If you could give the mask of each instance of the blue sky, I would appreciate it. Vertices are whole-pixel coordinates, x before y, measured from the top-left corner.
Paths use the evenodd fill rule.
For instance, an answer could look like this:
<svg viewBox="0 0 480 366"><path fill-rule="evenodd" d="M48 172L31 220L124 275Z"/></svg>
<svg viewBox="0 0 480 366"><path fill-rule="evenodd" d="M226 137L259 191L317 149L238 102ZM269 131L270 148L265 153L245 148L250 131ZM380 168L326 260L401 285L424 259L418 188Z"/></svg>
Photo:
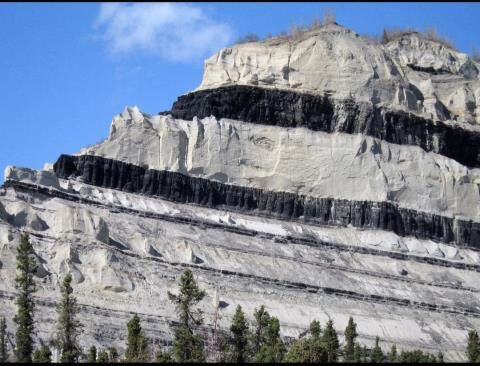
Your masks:
<svg viewBox="0 0 480 366"><path fill-rule="evenodd" d="M460 51L470 53L473 47L480 49L478 21L480 17L480 3L261 3L198 3L145 5L141 4L103 5L99 3L5 4L0 5L0 175L8 164L41 169L44 162L54 162L61 153L74 153L82 147L100 140L107 136L111 119L127 105L138 105L142 111L152 114L168 109L178 96L198 86L202 79L204 59L241 36L252 32L262 36L287 31L293 23L307 24L326 9L333 11L339 23L360 33L377 34L385 27L435 27L439 33L454 41Z"/></svg>

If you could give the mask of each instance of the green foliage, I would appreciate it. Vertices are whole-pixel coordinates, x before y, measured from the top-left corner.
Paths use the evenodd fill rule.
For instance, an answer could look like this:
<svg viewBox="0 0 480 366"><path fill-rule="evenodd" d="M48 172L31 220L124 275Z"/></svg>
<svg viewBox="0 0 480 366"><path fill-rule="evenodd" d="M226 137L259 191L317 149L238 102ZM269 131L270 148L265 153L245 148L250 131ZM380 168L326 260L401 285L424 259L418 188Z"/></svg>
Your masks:
<svg viewBox="0 0 480 366"><path fill-rule="evenodd" d="M436 363L437 361L436 357L433 355L428 353L424 353L424 352L420 350L408 351L402 351L400 354L398 359L400 363Z"/></svg>
<svg viewBox="0 0 480 366"><path fill-rule="evenodd" d="M361 363L364 362L365 356L363 353L364 351L362 347L361 347L359 343L355 343L354 350L354 357L353 362L357 363Z"/></svg>
<svg viewBox="0 0 480 366"><path fill-rule="evenodd" d="M256 355L256 361L263 363L277 363L282 361L286 350L285 346L280 336L280 324L278 318L274 317L271 317L265 333L265 342Z"/></svg>
<svg viewBox="0 0 480 366"><path fill-rule="evenodd" d="M61 287L61 301L57 308L57 311L59 316L57 328L58 345L60 345L61 355L61 362L66 362L70 363L77 362L81 352L77 339L80 332L81 324L76 318L79 311L76 298L73 296L72 279L71 274L67 274L65 277Z"/></svg>
<svg viewBox="0 0 480 366"><path fill-rule="evenodd" d="M0 363L4 363L7 361L8 357L8 353L7 334L7 327L5 318L3 317L0 321Z"/></svg>
<svg viewBox="0 0 480 366"><path fill-rule="evenodd" d="M108 363L109 361L109 356L106 350L102 350L98 355L97 360L98 363Z"/></svg>
<svg viewBox="0 0 480 366"><path fill-rule="evenodd" d="M180 279L180 290L178 296L168 292L169 299L176 305L176 312L179 317L180 325L176 327L174 336L173 347L173 354L177 362L201 362L205 360L204 349L204 343L202 338L194 333L195 328L199 326L203 323L203 315L201 310L193 308L205 297L205 291L200 290L194 278L191 270L187 269L182 275Z"/></svg>
<svg viewBox="0 0 480 366"><path fill-rule="evenodd" d="M345 330L345 345L344 349L345 355L345 360L350 362L354 361L355 341L356 337L358 336L357 329L356 331L357 326L352 317L350 317L349 320L348 324Z"/></svg>
<svg viewBox="0 0 480 366"><path fill-rule="evenodd" d="M113 363L117 363L118 361L118 352L116 348L114 347L110 347L109 350L109 362Z"/></svg>
<svg viewBox="0 0 480 366"><path fill-rule="evenodd" d="M333 322L330 318L327 322L325 330L323 334L323 341L325 345L327 352L328 358L327 362L336 362L338 358L339 346L339 342L337 334L333 326Z"/></svg>
<svg viewBox="0 0 480 366"><path fill-rule="evenodd" d="M285 358L285 362L306 363L324 363L328 361L328 354L325 343L321 337L321 330L319 321L313 320L310 325L310 337L300 339L294 342L290 348Z"/></svg>
<svg viewBox="0 0 480 366"><path fill-rule="evenodd" d="M468 334L467 354L468 360L471 363L478 362L477 360L479 359L480 353L480 347L479 336L476 330L470 330Z"/></svg>
<svg viewBox="0 0 480 366"><path fill-rule="evenodd" d="M246 359L246 350L248 339L248 324L246 320L245 315L240 305L238 305L235 312L230 329L232 336L233 349L232 356L232 360L237 363L244 363Z"/></svg>
<svg viewBox="0 0 480 366"><path fill-rule="evenodd" d="M437 357L437 363L444 363L444 357L442 352L438 352Z"/></svg>
<svg viewBox="0 0 480 366"><path fill-rule="evenodd" d="M255 307L254 312L254 322L253 324L254 328L253 332L251 336L252 352L255 356L260 350L265 343L266 339L266 331L268 326L270 322L270 317L269 313L265 310L265 306L263 305L257 310Z"/></svg>
<svg viewBox="0 0 480 366"><path fill-rule="evenodd" d="M155 362L160 363L171 363L174 361L170 352L163 352L160 350L156 352L155 358Z"/></svg>
<svg viewBox="0 0 480 366"><path fill-rule="evenodd" d="M391 350L387 356L388 361L393 363L397 361L397 349L395 344L393 344L391 348Z"/></svg>
<svg viewBox="0 0 480 366"><path fill-rule="evenodd" d="M379 338L377 335L375 342L375 346L372 350L371 357L371 362L374 363L379 363L383 362L385 357L384 356L383 352L379 345Z"/></svg>
<svg viewBox="0 0 480 366"><path fill-rule="evenodd" d="M15 285L19 293L16 303L17 305L17 313L14 320L17 325L16 336L16 346L15 353L18 362L23 362L32 363L34 323L34 310L33 293L37 290L34 282L33 275L36 270L37 266L32 245L30 243L28 234L22 234L19 247L18 245L16 260L17 275L15 279Z"/></svg>
<svg viewBox="0 0 480 366"><path fill-rule="evenodd" d="M97 350L95 346L91 346L88 352L87 361L90 363L95 363L97 359Z"/></svg>
<svg viewBox="0 0 480 366"><path fill-rule="evenodd" d="M51 363L51 359L52 353L50 349L47 345L42 345L41 347L36 349L33 356L33 362L36 363Z"/></svg>
<svg viewBox="0 0 480 366"><path fill-rule="evenodd" d="M132 318L127 324L128 334L127 340L126 359L127 362L147 362L149 357L148 356L148 339L145 335L140 324L140 318L135 314Z"/></svg>

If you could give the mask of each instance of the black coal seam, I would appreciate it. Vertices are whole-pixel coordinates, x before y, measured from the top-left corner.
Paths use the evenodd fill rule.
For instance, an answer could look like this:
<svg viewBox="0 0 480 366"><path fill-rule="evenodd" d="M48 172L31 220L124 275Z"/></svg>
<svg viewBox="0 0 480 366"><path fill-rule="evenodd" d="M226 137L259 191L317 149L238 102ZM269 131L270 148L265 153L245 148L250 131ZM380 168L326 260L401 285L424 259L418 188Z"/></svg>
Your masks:
<svg viewBox="0 0 480 366"><path fill-rule="evenodd" d="M75 194L69 194L53 189L17 181L7 180L2 187L6 188L11 187L20 191L35 192L46 196L58 198L78 203L90 205L101 208L107 208L113 213L134 214L146 218L160 220L189 225L206 229L210 229L226 231L241 235L250 236L256 236L274 241L279 239L278 236L249 229L242 229L220 224L176 216L165 215L118 206L84 198ZM397 252L392 252L358 246L352 246L344 244L331 242L327 242L316 239L304 238L287 235L283 239L282 243L287 243L308 246L316 248L321 247L328 249L362 254L383 256L399 260L410 260L434 266L480 272L480 265L449 261L437 258L428 257L424 257ZM40 237L47 237L39 233L30 232L32 235ZM50 239L56 238L48 237Z"/></svg>
<svg viewBox="0 0 480 366"><path fill-rule="evenodd" d="M342 199L312 197L293 193L269 191L250 187L231 185L169 171L158 171L115 160L92 155L69 156L62 154L54 165L55 174L60 178L80 178L84 183L100 187L115 189L131 193L140 193L180 203L191 203L206 207L252 214L280 219L295 220L315 225L327 225L344 226L351 225L358 228L377 229L391 231L400 236L413 236L420 239L427 239L447 243L455 242L461 247L480 248L480 223L453 219L448 217L399 207L396 203L389 202L357 201Z"/></svg>
<svg viewBox="0 0 480 366"><path fill-rule="evenodd" d="M282 90L239 85L196 91L179 97L170 110L159 114L170 114L175 118L191 120L195 117L202 118L212 116L259 124L286 127L303 127L315 131L320 131L329 133L340 132L351 134L359 133L377 138L392 143L403 145L416 145L428 152L438 153L469 167L480 167L480 132L471 131L439 121L427 119L406 112L386 110L368 103L351 100L334 100L328 97Z"/></svg>

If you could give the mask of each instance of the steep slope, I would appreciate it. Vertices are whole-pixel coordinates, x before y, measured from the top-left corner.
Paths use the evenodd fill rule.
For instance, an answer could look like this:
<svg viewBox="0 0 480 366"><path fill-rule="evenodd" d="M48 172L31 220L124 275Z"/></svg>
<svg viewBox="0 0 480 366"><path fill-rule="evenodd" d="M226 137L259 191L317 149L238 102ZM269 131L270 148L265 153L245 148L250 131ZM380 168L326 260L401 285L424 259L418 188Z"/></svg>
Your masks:
<svg viewBox="0 0 480 366"><path fill-rule="evenodd" d="M314 317L323 323L332 318L341 335L350 314L359 323L360 341L372 346L376 335L405 349L442 350L448 360L463 360L468 328L480 328L480 288L477 284L480 268L480 140L478 112L479 92L478 65L466 56L412 33L398 38L381 47L340 26L329 25L295 38L277 38L225 48L206 61L204 79L198 90L178 98L171 110L157 115L145 115L137 107L127 108L113 119L107 139L72 156L64 155L43 171L9 166L0 193L0 300L4 314L14 313L15 250L21 231L29 232L41 265L38 271L39 337L46 338L53 328L59 281L68 272L73 274L85 330L81 340L83 347L114 345L123 351L126 335L126 322L133 312L140 313L155 344L169 344L175 311L167 296L167 290L174 290L182 269L192 267L208 297L202 304L208 327L218 306L221 326L227 327L238 303L250 314L262 303L281 320L283 336L297 337Z"/></svg>

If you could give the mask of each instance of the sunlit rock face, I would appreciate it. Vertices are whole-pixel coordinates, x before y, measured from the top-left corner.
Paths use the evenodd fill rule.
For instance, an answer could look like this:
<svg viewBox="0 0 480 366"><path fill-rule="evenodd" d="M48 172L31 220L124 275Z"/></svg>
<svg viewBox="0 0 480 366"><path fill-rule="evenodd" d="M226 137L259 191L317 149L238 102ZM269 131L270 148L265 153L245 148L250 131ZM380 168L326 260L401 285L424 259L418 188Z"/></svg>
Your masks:
<svg viewBox="0 0 480 366"><path fill-rule="evenodd" d="M350 315L358 322L359 341L371 347L378 334L387 350L394 342L401 349L419 348L431 352L443 351L446 360L463 360L468 329L480 328L480 195L480 133L478 129L479 65L462 54L412 33L379 46L334 23L294 38L280 38L232 46L206 60L204 80L197 90L179 97L170 110L151 116L132 106L113 118L107 138L72 155L63 155L40 171L8 166L0 195L0 315L6 315L10 332L15 328L11 321L15 308L15 257L21 231L29 233L39 265L36 275L38 339L49 340L54 331L60 283L64 275L71 272L80 307L80 321L85 325L80 341L85 350L92 345L102 348L114 345L123 353L126 342L126 321L137 312L152 342L152 350L171 341L176 311L167 296L167 290L176 291L181 271L190 267L207 294L202 306L207 327L213 324L217 305L221 326L227 328L238 303L251 316L255 307L265 304L269 312L280 319L284 337L298 337L315 317L323 323L332 318L341 338Z"/></svg>

